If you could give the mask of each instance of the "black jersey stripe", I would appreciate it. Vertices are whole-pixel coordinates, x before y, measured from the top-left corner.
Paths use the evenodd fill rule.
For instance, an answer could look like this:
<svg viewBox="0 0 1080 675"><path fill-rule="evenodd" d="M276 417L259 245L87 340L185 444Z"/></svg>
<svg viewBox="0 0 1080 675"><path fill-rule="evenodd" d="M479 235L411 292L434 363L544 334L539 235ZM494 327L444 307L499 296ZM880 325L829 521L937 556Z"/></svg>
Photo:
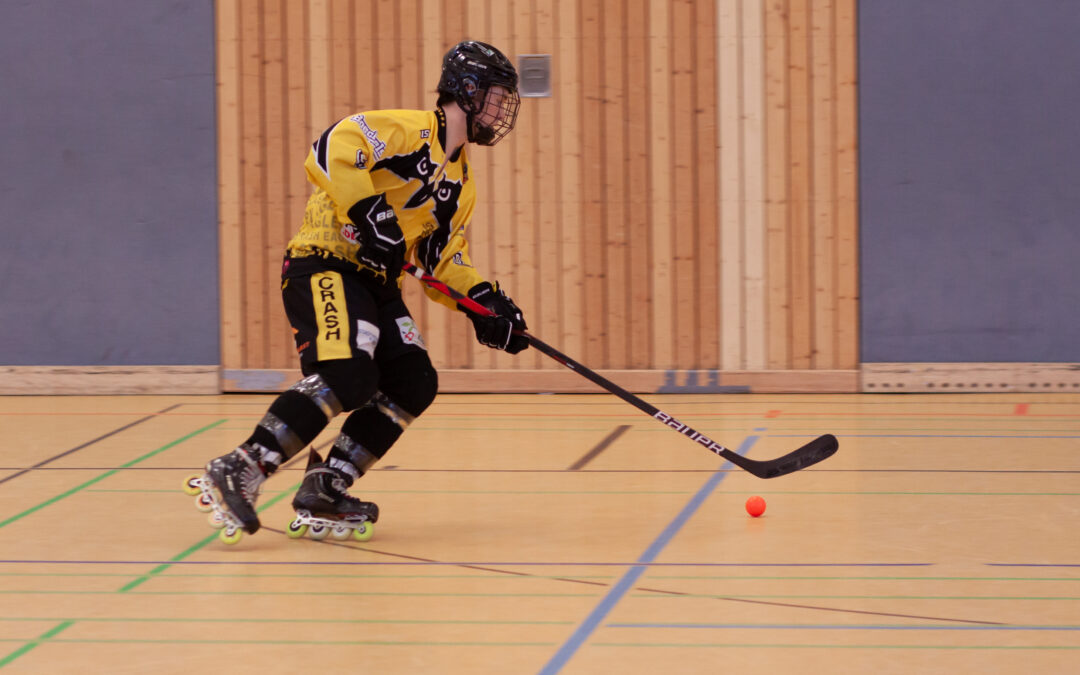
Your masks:
<svg viewBox="0 0 1080 675"><path fill-rule="evenodd" d="M324 174L329 178L328 152L329 148L329 139L332 132L340 122L340 121L325 130L318 140L314 142L312 147L317 166L321 169Z"/></svg>

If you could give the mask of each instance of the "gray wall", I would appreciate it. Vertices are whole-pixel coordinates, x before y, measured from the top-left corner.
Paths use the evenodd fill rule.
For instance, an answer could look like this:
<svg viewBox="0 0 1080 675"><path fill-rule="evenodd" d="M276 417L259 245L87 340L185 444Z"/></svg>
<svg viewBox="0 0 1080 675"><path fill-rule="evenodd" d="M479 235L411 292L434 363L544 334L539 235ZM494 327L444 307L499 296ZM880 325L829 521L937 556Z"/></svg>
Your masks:
<svg viewBox="0 0 1080 675"><path fill-rule="evenodd" d="M4 0L0 33L0 158L0 243L0 363L7 365L202 365L219 363L217 264L213 0L166 1L162 0Z"/></svg>
<svg viewBox="0 0 1080 675"><path fill-rule="evenodd" d="M1080 361L1080 223L1080 46L1080 2L1069 0L862 0L859 5L862 354L863 361ZM212 0L5 1L0 26L0 151L5 160L0 167L0 363L8 365L77 365L218 364L218 335L213 23Z"/></svg>
<svg viewBox="0 0 1080 675"><path fill-rule="evenodd" d="M1080 361L1080 73L1080 2L1073 0L862 0L859 4L862 361Z"/></svg>

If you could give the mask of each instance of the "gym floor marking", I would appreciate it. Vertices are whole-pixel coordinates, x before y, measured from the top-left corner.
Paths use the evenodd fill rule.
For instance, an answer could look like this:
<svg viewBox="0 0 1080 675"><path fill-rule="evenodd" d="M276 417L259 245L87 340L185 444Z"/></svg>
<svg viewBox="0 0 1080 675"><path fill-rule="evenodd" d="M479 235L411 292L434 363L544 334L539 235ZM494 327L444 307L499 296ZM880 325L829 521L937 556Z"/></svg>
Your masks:
<svg viewBox="0 0 1080 675"><path fill-rule="evenodd" d="M675 664L680 673L715 672L721 663L746 671L877 670L906 662L903 652L934 651L934 661L917 660L919 673L977 671L990 653L999 672L1069 672L1080 644L1080 594L1067 592L1080 575L1073 538L1080 518L1072 475L1079 472L1080 395L908 395L904 397L707 395L648 397L683 418L698 417L703 432L724 440L757 437L749 455L774 456L824 431L838 434L842 451L818 468L763 482L731 467L716 469L715 457L607 396L443 396L405 438L388 465L365 479L386 514L372 545L286 540L281 530L300 467L269 486L260 503L266 530L226 549L178 489L182 477L240 438L269 400L265 397L139 397L0 398L0 420L20 418L0 481L0 596L34 600L2 603L0 629L0 668L26 673L70 670L92 661L108 671L174 663L178 672L219 666L238 645L249 645L244 662L265 671L301 667L312 658L363 659L374 672L477 672L465 663L488 663L497 672L646 673ZM750 493L766 495L771 506L763 519L748 519L740 505ZM470 407L499 407L499 422L473 426ZM901 575L813 574L841 568L907 570ZM272 632L237 637L226 625L277 626ZM329 602L337 622L296 610ZM125 601L136 596L167 599L163 604ZM65 561L56 557L56 536L64 536ZM234 611L210 613L217 597ZM703 497L700 473L716 484ZM366 626L364 635L348 634L347 626ZM607 598L604 617L588 624ZM107 428L108 416L129 418Z"/></svg>

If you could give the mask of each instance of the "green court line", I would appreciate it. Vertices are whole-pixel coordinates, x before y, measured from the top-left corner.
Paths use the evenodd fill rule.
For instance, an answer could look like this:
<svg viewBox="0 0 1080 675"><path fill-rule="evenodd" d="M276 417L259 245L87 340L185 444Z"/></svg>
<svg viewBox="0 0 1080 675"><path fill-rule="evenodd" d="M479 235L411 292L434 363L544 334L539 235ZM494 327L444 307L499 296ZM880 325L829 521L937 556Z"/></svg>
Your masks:
<svg viewBox="0 0 1080 675"><path fill-rule="evenodd" d="M0 529L44 508L81 491L92 485L118 473L121 469L130 467L158 454L210 429L216 427L227 420L223 419L188 434L182 437L127 463L121 465L116 469L110 470L65 492L7 519L0 522Z"/></svg>
<svg viewBox="0 0 1080 675"><path fill-rule="evenodd" d="M375 574L360 572L353 574L324 574L319 572L318 579L347 579L360 580L383 579L445 579L497 581L567 580L568 575L517 575L495 576L475 574ZM267 579L312 579L312 574L261 574L239 573L224 573L207 574L185 573L172 573L169 578L188 578ZM130 578L132 573L60 573L56 574L44 573L0 572L0 577L96 578L101 577L110 578L117 577ZM615 577L611 575L573 575L574 580L609 580ZM691 579L694 577L670 577Z"/></svg>
<svg viewBox="0 0 1080 675"><path fill-rule="evenodd" d="M136 639L54 639L50 643L59 644L150 644L175 645L232 645L255 646L280 646L284 645L307 646L382 646L465 647L549 647L554 646L556 642L476 642L454 641L391 641L369 640L285 640L281 639L263 640L228 640ZM22 641L17 639L0 638L0 643ZM6 665L6 661L0 661L0 666Z"/></svg>
<svg viewBox="0 0 1080 675"><path fill-rule="evenodd" d="M110 470L80 485L5 520L0 522L0 528L17 521L46 507L79 492L92 485L118 473L121 469L130 467L173 447L191 438L227 422L227 418L223 418L190 433L142 456L121 465L116 469ZM26 644L0 660L0 668L13 661L45 641L49 640L55 635L73 625L75 621L64 621L38 638Z"/></svg>
<svg viewBox="0 0 1080 675"><path fill-rule="evenodd" d="M123 593L133 589L158 575L172 566L171 562L178 562L183 560L216 539L220 535L216 532L208 536L174 557L170 558L171 563L164 563L120 588L117 592ZM257 512L262 512L275 504L298 488L300 484L299 482L290 488L281 492L276 496L257 508Z"/></svg>
<svg viewBox="0 0 1080 675"><path fill-rule="evenodd" d="M189 596L210 595L214 596L307 597L315 597L319 596L336 597L352 596L359 597L449 597L474 598L478 597L491 598L596 597L603 593L487 593L417 592L331 591L312 591L308 590L290 591L219 591L215 590L199 591L139 591L138 596ZM136 581L117 591L101 590L1 590L0 596L34 595L66 595L77 596L110 595L129 590L135 587ZM141 583L147 579L139 579L137 583ZM148 573L147 578L154 573Z"/></svg>
<svg viewBox="0 0 1080 675"><path fill-rule="evenodd" d="M72 617L67 619L54 617L1 617L0 621L30 622L35 621L66 622L70 624L78 622L125 623L131 622L146 623L251 623L320 624L378 624L411 625L572 625L573 621L505 620L424 620L358 619L329 618L325 619L231 617L233 618L179 617ZM19 641L12 638L7 641Z"/></svg>
<svg viewBox="0 0 1080 675"><path fill-rule="evenodd" d="M65 630L76 622L68 620L61 623L55 626L38 637L26 643L20 648L0 660L0 669L21 656ZM0 642L24 642L20 639L2 639Z"/></svg>
<svg viewBox="0 0 1080 675"><path fill-rule="evenodd" d="M812 581L827 580L850 581L913 581L1038 582L1080 582L1080 577L996 577L962 576L815 576L759 575L742 576L731 575L650 575L648 579L661 580L687 580L740 581L747 580ZM325 574L320 572L319 579L354 579L359 580L382 579L447 579L497 581L512 581L563 580L571 578L567 575L487 576L476 574L377 574L362 572L351 574ZM229 573L178 573L171 574L169 578L286 579L311 579L311 574L264 574L254 575L245 572ZM132 577L132 573L46 573L0 572L0 577L97 578ZM614 575L575 575L571 579L578 580L614 580Z"/></svg>
<svg viewBox="0 0 1080 675"><path fill-rule="evenodd" d="M825 644L819 643L797 644L770 643L642 643L590 643L594 646L622 648L638 647L643 648L721 648L744 649L835 649L912 650L1080 650L1080 645L957 645L881 644Z"/></svg>

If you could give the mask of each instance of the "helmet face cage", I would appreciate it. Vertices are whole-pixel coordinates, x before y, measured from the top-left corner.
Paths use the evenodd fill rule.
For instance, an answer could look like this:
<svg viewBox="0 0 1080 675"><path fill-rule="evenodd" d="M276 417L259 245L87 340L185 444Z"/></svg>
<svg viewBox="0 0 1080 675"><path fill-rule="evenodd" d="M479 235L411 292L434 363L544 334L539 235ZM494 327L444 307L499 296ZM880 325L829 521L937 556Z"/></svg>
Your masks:
<svg viewBox="0 0 1080 675"><path fill-rule="evenodd" d="M467 114L469 141L484 145L493 145L513 129L520 104L520 98L517 91L517 74L511 62L495 48L482 42L466 41L454 46L445 56L438 91L451 96Z"/></svg>
<svg viewBox="0 0 1080 675"><path fill-rule="evenodd" d="M494 145L513 129L520 105L520 98L517 90L508 90L500 85L494 85L486 91L483 103L478 112L469 115L469 141L488 146Z"/></svg>

